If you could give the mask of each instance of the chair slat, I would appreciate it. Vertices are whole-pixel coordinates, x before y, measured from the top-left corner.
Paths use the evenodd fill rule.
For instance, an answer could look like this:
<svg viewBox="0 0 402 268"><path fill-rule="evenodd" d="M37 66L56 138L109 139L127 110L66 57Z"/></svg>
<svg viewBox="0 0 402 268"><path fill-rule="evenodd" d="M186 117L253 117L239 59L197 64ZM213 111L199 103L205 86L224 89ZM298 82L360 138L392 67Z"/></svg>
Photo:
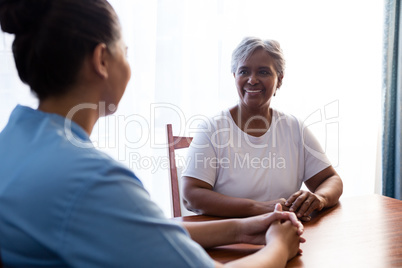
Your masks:
<svg viewBox="0 0 402 268"><path fill-rule="evenodd" d="M172 129L172 124L166 124L167 133L168 151L170 175L171 187L171 194L173 209L173 217L181 217L180 195L178 179L177 168L175 158L175 150L180 149L187 148L191 143L193 138L191 137L177 136L173 136Z"/></svg>

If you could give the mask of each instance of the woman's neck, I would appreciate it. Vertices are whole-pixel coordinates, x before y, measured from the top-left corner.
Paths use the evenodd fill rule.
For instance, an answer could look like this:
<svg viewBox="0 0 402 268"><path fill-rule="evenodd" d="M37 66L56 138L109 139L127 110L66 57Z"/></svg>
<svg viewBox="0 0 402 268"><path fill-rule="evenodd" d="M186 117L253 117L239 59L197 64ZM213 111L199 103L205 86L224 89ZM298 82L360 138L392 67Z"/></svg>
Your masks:
<svg viewBox="0 0 402 268"><path fill-rule="evenodd" d="M271 124L272 118L272 110L269 106L263 107L256 109L250 109L240 104L239 104L229 109L229 110L236 124L241 130L250 135L258 137L264 135L268 130Z"/></svg>
<svg viewBox="0 0 402 268"><path fill-rule="evenodd" d="M39 102L38 110L49 113L54 113L69 119L73 121L83 128L88 135L90 135L95 124L100 117L99 108L99 102L81 96L77 98L72 94L67 96L53 97L49 97Z"/></svg>

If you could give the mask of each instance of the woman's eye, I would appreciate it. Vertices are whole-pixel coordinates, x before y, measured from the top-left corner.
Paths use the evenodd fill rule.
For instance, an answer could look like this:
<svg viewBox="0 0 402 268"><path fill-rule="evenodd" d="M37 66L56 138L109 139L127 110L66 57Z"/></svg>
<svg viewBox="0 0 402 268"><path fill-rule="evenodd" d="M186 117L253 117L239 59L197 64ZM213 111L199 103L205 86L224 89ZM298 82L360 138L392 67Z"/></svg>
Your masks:
<svg viewBox="0 0 402 268"><path fill-rule="evenodd" d="M240 70L239 73L240 74L242 75L247 74L247 71L243 70Z"/></svg>
<svg viewBox="0 0 402 268"><path fill-rule="evenodd" d="M264 75L268 75L270 73L267 71L260 71L260 74Z"/></svg>

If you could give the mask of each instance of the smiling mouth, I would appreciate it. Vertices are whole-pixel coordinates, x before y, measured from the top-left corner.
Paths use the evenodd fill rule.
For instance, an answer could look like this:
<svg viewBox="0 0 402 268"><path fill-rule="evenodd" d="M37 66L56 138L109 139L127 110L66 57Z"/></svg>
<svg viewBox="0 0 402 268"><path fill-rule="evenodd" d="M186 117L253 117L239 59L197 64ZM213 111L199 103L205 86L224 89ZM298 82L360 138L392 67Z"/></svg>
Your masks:
<svg viewBox="0 0 402 268"><path fill-rule="evenodd" d="M243 89L248 93L259 93L263 91L261 90L255 90Z"/></svg>

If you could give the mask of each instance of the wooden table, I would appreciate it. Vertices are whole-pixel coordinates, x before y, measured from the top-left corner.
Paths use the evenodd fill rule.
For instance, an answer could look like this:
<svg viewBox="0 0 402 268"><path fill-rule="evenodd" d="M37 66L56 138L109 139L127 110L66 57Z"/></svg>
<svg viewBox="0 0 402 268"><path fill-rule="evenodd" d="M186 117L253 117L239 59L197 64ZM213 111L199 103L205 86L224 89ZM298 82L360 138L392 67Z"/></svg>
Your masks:
<svg viewBox="0 0 402 268"><path fill-rule="evenodd" d="M339 268L360 267L376 267L380 268L393 267L402 267L402 201L378 195L368 195L342 198L337 206L322 211L313 216L310 222L304 223L305 229L304 236L308 241L301 245L304 254L294 258L288 262L287 267L306 267L311 268L320 267L335 267ZM261 246L241 244L217 247L206 251L214 259L223 263L251 254L258 250ZM209 221L217 218L206 216L187 216L175 219L183 221Z"/></svg>

